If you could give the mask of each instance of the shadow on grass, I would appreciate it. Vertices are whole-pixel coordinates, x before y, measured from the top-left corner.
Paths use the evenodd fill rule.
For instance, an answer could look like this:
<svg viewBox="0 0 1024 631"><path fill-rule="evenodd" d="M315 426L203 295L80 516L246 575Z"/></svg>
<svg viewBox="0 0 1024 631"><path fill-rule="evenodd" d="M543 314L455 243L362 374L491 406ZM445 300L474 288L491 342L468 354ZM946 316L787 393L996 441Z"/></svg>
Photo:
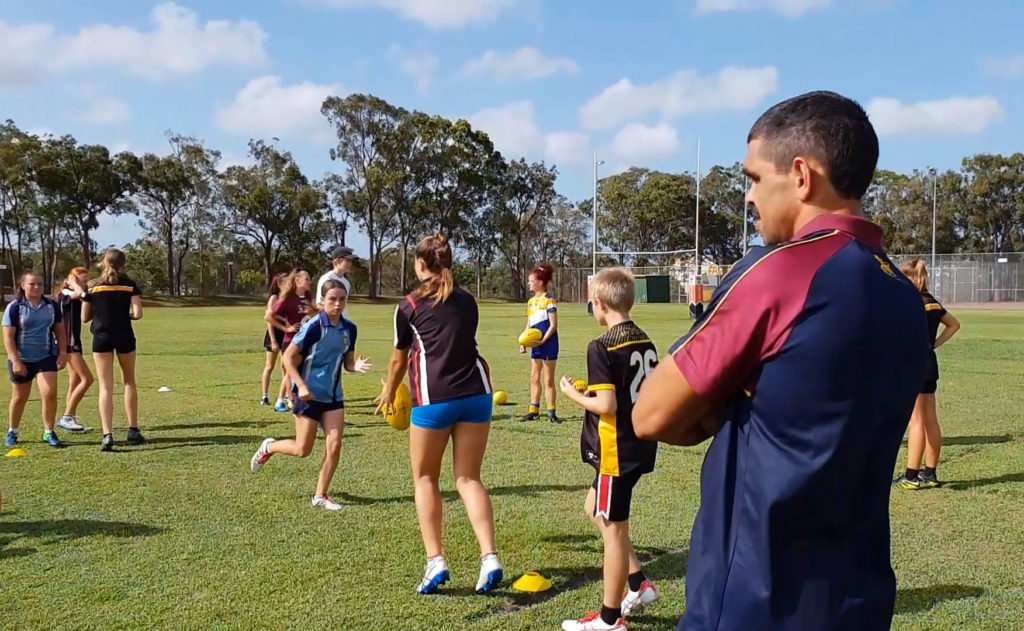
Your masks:
<svg viewBox="0 0 1024 631"><path fill-rule="evenodd" d="M263 420L254 420L231 422L217 422L186 424L175 424L163 425L155 427L147 428L146 432L160 432L186 430L201 429L224 428L240 429L249 428L261 428L280 424L287 419L283 419L275 421Z"/></svg>
<svg viewBox="0 0 1024 631"><path fill-rule="evenodd" d="M948 481L943 484L943 488L954 490L967 490L980 487L1006 483L1017 483L1024 482L1024 472L1017 472L1019 473L1006 474L999 476L974 480L960 481Z"/></svg>
<svg viewBox="0 0 1024 631"><path fill-rule="evenodd" d="M549 492L578 492L588 488L588 485L520 485L505 487L491 487L487 490L492 497L510 495L522 497L530 497ZM377 498L359 496L342 492L338 498L347 503L357 505L368 505L406 503L411 503L415 500L413 495ZM447 501L458 499L459 495L457 491L446 491L442 493L442 498Z"/></svg>
<svg viewBox="0 0 1024 631"><path fill-rule="evenodd" d="M895 606L895 614L914 613L927 611L944 602L972 598L979 598L984 594L984 590L976 586L953 585L937 585L923 588L915 588L898 591Z"/></svg>
<svg viewBox="0 0 1024 631"><path fill-rule="evenodd" d="M9 543L25 538L45 539L44 543L52 543L96 535L126 538L131 537L142 537L158 535L166 531L166 528L128 522L112 522L82 519L31 521L8 521L0 522L0 534L10 534L15 536L0 542L0 559L27 556L39 551L35 548L16 548L10 549L6 547Z"/></svg>
<svg viewBox="0 0 1024 631"><path fill-rule="evenodd" d="M951 446L955 445L960 446L967 445L990 444L997 444L1010 442L1013 438L1011 435L993 435L963 436L943 437L942 442L943 446Z"/></svg>

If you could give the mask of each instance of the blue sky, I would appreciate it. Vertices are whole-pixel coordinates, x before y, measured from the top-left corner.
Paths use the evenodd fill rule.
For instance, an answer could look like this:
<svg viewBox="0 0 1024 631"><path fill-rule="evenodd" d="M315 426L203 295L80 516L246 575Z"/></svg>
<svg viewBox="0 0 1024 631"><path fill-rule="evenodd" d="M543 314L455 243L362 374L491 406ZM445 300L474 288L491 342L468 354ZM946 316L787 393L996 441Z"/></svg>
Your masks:
<svg viewBox="0 0 1024 631"><path fill-rule="evenodd" d="M311 178L339 168L327 157L332 135L318 109L325 95L367 91L404 107L470 120L490 134L504 154L558 163L560 191L573 200L587 197L592 186L593 151L606 161L602 175L636 165L672 171L695 170L697 138L701 138L701 165L741 161L750 124L769 104L812 89L832 89L857 99L868 109L881 137L880 167L892 169L956 168L964 156L982 152L1014 153L1024 147L1024 45L1019 37L1024 3L1013 0L637 0L203 0L180 0L176 3L115 0L94 2L0 0L0 104L3 116L32 132L76 135L79 140L137 152L166 152L165 130L194 135L223 152L226 163L243 162L249 137L279 138L279 146L293 152ZM106 221L96 237L101 246L134 239L140 232L131 218Z"/></svg>

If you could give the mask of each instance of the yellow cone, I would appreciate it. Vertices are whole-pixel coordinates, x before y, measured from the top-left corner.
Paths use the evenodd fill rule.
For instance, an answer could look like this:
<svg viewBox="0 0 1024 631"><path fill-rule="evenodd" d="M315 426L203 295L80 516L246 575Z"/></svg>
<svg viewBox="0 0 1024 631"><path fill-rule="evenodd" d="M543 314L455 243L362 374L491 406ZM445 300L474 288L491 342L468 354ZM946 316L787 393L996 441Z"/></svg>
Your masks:
<svg viewBox="0 0 1024 631"><path fill-rule="evenodd" d="M21 448L14 448L7 453L5 457L10 457L14 458L27 456L28 452Z"/></svg>
<svg viewBox="0 0 1024 631"><path fill-rule="evenodd" d="M528 572L513 583L513 588L519 591L535 593L545 591L551 588L551 582L536 572Z"/></svg>

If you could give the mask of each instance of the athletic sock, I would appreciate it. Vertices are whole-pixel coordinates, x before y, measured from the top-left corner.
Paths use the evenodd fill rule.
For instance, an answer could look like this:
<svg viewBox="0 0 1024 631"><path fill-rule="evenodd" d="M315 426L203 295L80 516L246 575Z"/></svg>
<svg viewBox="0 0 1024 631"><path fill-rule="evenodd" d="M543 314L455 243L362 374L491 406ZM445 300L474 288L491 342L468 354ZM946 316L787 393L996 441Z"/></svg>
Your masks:
<svg viewBox="0 0 1024 631"><path fill-rule="evenodd" d="M540 407L539 404L535 403L531 403L529 406L529 413L534 415L539 414Z"/></svg>
<svg viewBox="0 0 1024 631"><path fill-rule="evenodd" d="M905 474L905 478L908 480L917 480L919 473L919 469L915 469L907 468Z"/></svg>
<svg viewBox="0 0 1024 631"><path fill-rule="evenodd" d="M607 625L614 625L621 617L621 608L612 608L602 605L601 618Z"/></svg>
<svg viewBox="0 0 1024 631"><path fill-rule="evenodd" d="M549 417L555 417L556 415L556 408L554 407L548 407L547 412Z"/></svg>
<svg viewBox="0 0 1024 631"><path fill-rule="evenodd" d="M628 580L629 590L633 592L637 592L641 589L643 582L647 579L642 569L641 570L628 576Z"/></svg>
<svg viewBox="0 0 1024 631"><path fill-rule="evenodd" d="M9 426L9 432L13 432L16 435L20 434L19 433L19 428L10 428Z"/></svg>
<svg viewBox="0 0 1024 631"><path fill-rule="evenodd" d="M934 478L937 476L937 472L936 468L925 466L921 472L924 476Z"/></svg>

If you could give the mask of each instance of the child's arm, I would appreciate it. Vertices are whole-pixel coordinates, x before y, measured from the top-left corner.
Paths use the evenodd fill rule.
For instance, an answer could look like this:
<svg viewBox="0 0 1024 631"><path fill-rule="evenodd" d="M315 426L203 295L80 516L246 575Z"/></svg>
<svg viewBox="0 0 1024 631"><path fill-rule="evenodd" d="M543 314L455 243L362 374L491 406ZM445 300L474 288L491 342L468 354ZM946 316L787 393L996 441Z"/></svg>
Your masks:
<svg viewBox="0 0 1024 631"><path fill-rule="evenodd" d="M85 288L84 288L78 283L76 279L73 278L68 281L69 285L68 289L72 292L68 295L71 300L80 299L85 292Z"/></svg>
<svg viewBox="0 0 1024 631"><path fill-rule="evenodd" d="M387 380L382 381L382 389L381 393L374 401L377 405L375 413L380 413L387 406L393 406L395 395L398 386L403 380L407 371L408 355L408 348L402 349L394 348L389 364L389 374Z"/></svg>
<svg viewBox="0 0 1024 631"><path fill-rule="evenodd" d="M940 321L944 326L944 329L934 343L934 348L937 349L954 336L959 330L961 326L958 320L947 311L942 317Z"/></svg>
<svg viewBox="0 0 1024 631"><path fill-rule="evenodd" d="M561 390L565 396L589 412L602 416L615 414L617 410L617 402L614 389L604 389L593 391L593 396L586 396L575 389L575 379L563 376L560 383Z"/></svg>
<svg viewBox="0 0 1024 631"><path fill-rule="evenodd" d="M278 300L273 307L269 308L265 314L265 319L268 323L268 326L282 331L286 333L290 332L294 332L298 329L293 326L289 326L281 322L282 317L280 312L283 310L283 302ZM270 336L273 340L273 335Z"/></svg>
<svg viewBox="0 0 1024 631"><path fill-rule="evenodd" d="M64 368L67 360L66 347L67 342L64 327L60 320L58 320L53 323L52 330L56 338L58 347L57 365L58 371Z"/></svg>
<svg viewBox="0 0 1024 631"><path fill-rule="evenodd" d="M297 389L299 398L306 401L312 400L312 394L303 378L299 368L302 362L302 357L301 344L292 344L286 349L282 363L285 367L289 377Z"/></svg>
<svg viewBox="0 0 1024 631"><path fill-rule="evenodd" d="M20 357L16 343L16 335L14 326L9 326L5 324L3 327L3 336L6 353L12 364L12 372L16 375L22 375L26 374L26 369Z"/></svg>
<svg viewBox="0 0 1024 631"><path fill-rule="evenodd" d="M353 352L349 351L345 355L344 363L346 372L353 373L364 374L368 372L372 369L372 363L370 359L360 356L356 359Z"/></svg>
<svg viewBox="0 0 1024 631"><path fill-rule="evenodd" d="M553 311L548 314L549 326L540 343L540 346L544 344L556 333L558 320L557 312Z"/></svg>
<svg viewBox="0 0 1024 631"><path fill-rule="evenodd" d="M396 308L394 318L395 340L395 346L389 363L388 378L382 381L382 393L373 401L377 406L374 413L379 413L393 406L396 390L404 378L407 370L409 349L412 345L413 337L411 325L409 318L402 310L401 304Z"/></svg>

